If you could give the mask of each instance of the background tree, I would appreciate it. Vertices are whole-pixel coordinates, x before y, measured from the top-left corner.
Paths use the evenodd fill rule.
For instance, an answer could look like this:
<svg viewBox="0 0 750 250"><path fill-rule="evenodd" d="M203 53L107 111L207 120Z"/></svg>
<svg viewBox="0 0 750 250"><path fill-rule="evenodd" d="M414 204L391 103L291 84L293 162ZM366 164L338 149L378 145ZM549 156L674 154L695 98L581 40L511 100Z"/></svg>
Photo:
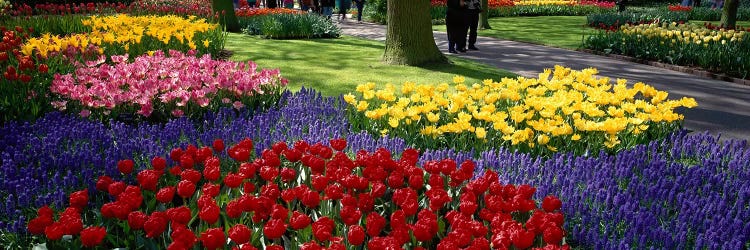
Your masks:
<svg viewBox="0 0 750 250"><path fill-rule="evenodd" d="M480 12L480 19L478 27L478 29L492 29L488 21L489 15L489 11L488 0L481 0L482 12L481 14Z"/></svg>
<svg viewBox="0 0 750 250"><path fill-rule="evenodd" d="M212 0L212 7L214 12L219 14L219 18L220 24L224 26L227 31L236 33L241 31L239 23L237 18L235 14L233 0Z"/></svg>
<svg viewBox="0 0 750 250"><path fill-rule="evenodd" d="M721 24L725 27L730 28L734 28L736 25L736 20L739 3L740 0L725 0L723 8L723 11L721 19Z"/></svg>
<svg viewBox="0 0 750 250"><path fill-rule="evenodd" d="M433 37L430 10L430 0L387 0L387 30L383 60L387 64L412 65L419 65L427 63L439 62L442 63L447 62L447 58L439 51Z"/></svg>

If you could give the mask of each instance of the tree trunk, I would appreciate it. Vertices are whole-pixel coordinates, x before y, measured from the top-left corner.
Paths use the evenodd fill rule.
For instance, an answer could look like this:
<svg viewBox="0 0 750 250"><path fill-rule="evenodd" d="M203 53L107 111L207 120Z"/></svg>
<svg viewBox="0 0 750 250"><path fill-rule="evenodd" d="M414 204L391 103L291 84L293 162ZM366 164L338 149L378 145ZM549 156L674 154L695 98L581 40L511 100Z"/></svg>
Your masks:
<svg viewBox="0 0 750 250"><path fill-rule="evenodd" d="M237 18L235 14L233 0L213 0L212 5L213 11L219 13L219 18L220 24L224 26L227 31L236 33L241 31L241 29Z"/></svg>
<svg viewBox="0 0 750 250"><path fill-rule="evenodd" d="M481 29L492 29L488 21L489 15L489 11L488 0L482 0L481 7L482 5L482 13L480 13L480 19L478 28Z"/></svg>
<svg viewBox="0 0 750 250"><path fill-rule="evenodd" d="M419 65L434 62L447 62L447 58L438 50L433 37L430 12L430 0L388 0L387 5L387 31L383 61L388 64L409 65Z"/></svg>
<svg viewBox="0 0 750 250"><path fill-rule="evenodd" d="M739 0L725 0L723 8L723 13L721 19L721 23L723 27L731 29L735 28L736 24L737 11L738 11L739 4Z"/></svg>

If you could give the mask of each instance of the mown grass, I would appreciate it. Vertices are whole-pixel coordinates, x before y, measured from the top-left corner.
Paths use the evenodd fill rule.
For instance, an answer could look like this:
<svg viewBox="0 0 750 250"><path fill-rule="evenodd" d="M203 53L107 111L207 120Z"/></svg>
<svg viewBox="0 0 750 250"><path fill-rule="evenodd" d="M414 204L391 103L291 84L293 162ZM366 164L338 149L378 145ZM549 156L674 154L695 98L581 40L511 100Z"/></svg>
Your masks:
<svg viewBox="0 0 750 250"><path fill-rule="evenodd" d="M380 61L384 48L384 43L346 36L336 39L276 40L264 39L241 34L230 34L227 40L225 49L234 52L230 60L239 61L253 60L261 68L279 68L283 77L289 79L289 89L293 91L299 90L302 86L315 89L330 96L353 92L358 84L373 82L379 85L390 83L398 85L406 81L421 83L451 83L455 75L463 75L468 83L480 82L485 79L499 80L503 77L516 77L511 73L491 66L460 58L448 56L452 64L427 65L419 67L392 65L386 65Z"/></svg>
<svg viewBox="0 0 750 250"><path fill-rule="evenodd" d="M488 20L492 29L478 31L478 35L488 37L525 42L569 49L576 49L581 45L582 39L582 35L596 32L595 29L586 26L586 16L540 16L538 17L509 17L491 18ZM445 25L435 25L432 30L445 31L446 29Z"/></svg>

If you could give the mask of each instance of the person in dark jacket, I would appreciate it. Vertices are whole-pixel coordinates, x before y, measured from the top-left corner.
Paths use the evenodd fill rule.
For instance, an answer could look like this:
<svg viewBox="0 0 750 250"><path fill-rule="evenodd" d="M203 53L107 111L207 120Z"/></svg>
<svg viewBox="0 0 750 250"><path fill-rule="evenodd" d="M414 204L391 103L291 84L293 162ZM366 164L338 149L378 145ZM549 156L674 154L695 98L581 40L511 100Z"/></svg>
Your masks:
<svg viewBox="0 0 750 250"><path fill-rule="evenodd" d="M465 48L466 44L467 29L466 24L466 4L464 0L447 0L446 25L449 44L449 53L467 52Z"/></svg>
<svg viewBox="0 0 750 250"><path fill-rule="evenodd" d="M479 49L475 46L477 37L477 31L479 19L479 16L482 11L481 0L468 0L467 3L467 25L469 37L468 40L468 50L477 50Z"/></svg>
<svg viewBox="0 0 750 250"><path fill-rule="evenodd" d="M358 22L362 22L362 13L364 8L365 0L354 0L355 4L356 2L357 14L357 18Z"/></svg>
<svg viewBox="0 0 750 250"><path fill-rule="evenodd" d="M320 0L320 5L322 13L322 15L326 17L330 20L332 16L334 5L335 7L335 0Z"/></svg>

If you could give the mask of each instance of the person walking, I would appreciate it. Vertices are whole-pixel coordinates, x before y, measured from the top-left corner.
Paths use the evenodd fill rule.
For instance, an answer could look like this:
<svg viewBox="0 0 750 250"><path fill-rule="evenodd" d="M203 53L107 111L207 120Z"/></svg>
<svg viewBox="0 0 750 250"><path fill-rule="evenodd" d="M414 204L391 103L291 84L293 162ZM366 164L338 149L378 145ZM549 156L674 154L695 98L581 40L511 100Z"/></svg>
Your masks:
<svg viewBox="0 0 750 250"><path fill-rule="evenodd" d="M339 8L339 15L340 13L339 19L343 21L344 20L346 19L346 16L348 12L351 7L351 0L340 0L339 3L338 10Z"/></svg>
<svg viewBox="0 0 750 250"><path fill-rule="evenodd" d="M446 21L446 26L449 43L449 53L466 52L465 45L466 47L466 31L467 31L465 14L466 10L466 2L463 0L447 0Z"/></svg>
<svg viewBox="0 0 750 250"><path fill-rule="evenodd" d="M466 9L468 32L469 37L468 40L468 50L477 50L479 49L475 46L477 37L477 31L479 19L479 16L482 11L481 0L468 0L467 3L467 11Z"/></svg>
<svg viewBox="0 0 750 250"><path fill-rule="evenodd" d="M360 24L362 21L362 14L364 7L365 0L354 0L355 4L356 4L357 12L357 19Z"/></svg>
<svg viewBox="0 0 750 250"><path fill-rule="evenodd" d="M326 17L330 20L332 16L334 5L335 7L335 0L319 0L322 13L322 15Z"/></svg>

